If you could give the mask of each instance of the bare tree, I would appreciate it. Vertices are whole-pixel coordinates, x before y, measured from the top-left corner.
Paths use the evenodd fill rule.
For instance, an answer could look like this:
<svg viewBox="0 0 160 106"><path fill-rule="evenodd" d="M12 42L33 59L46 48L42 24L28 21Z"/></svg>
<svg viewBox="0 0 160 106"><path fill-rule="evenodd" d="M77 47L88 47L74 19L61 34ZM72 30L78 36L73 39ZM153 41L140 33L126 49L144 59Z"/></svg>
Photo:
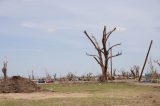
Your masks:
<svg viewBox="0 0 160 106"><path fill-rule="evenodd" d="M140 66L136 65L134 65L133 68L135 71L136 78L137 77L139 77Z"/></svg>
<svg viewBox="0 0 160 106"><path fill-rule="evenodd" d="M133 68L130 69L131 73L132 74L134 79L136 78L136 76L135 72Z"/></svg>
<svg viewBox="0 0 160 106"><path fill-rule="evenodd" d="M104 26L102 41L102 47L103 45L102 49L99 45L99 44L94 36L92 36L90 37L88 33L86 32L88 31L84 31L85 34L91 42L97 51L98 55L94 55L86 53L88 56L92 56L100 66L102 71L102 81L106 81L108 78L107 79L108 64L110 58L118 56L122 54L123 53L118 52L117 54L110 56L109 54L111 49L114 47L121 45L121 43L116 44L111 46L108 48L107 49L107 44L106 46L108 40L111 35L116 29L117 28L115 28L107 33L106 30L106 26Z"/></svg>
<svg viewBox="0 0 160 106"><path fill-rule="evenodd" d="M2 71L4 75L4 80L8 79L7 78L7 65L8 61L4 62L6 61L2 62L4 63L4 65L2 69Z"/></svg>
<svg viewBox="0 0 160 106"><path fill-rule="evenodd" d="M132 74L134 79L138 77L139 77L139 73L140 67L137 65L135 65L130 69L131 73Z"/></svg>

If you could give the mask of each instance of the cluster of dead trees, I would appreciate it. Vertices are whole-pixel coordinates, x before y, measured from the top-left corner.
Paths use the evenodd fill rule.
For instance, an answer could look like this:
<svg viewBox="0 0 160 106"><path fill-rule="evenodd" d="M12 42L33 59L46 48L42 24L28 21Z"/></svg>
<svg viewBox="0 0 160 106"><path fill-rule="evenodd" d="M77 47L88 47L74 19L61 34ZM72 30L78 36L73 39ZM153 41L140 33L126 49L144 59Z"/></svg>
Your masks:
<svg viewBox="0 0 160 106"><path fill-rule="evenodd" d="M81 76L78 76L71 72L70 72L64 77L60 78L61 81L95 81L96 80L95 76L96 77L93 73L90 73L90 72Z"/></svg>
<svg viewBox="0 0 160 106"><path fill-rule="evenodd" d="M158 66L156 65L160 66L159 61L160 60L155 60L153 61L150 57L150 60L148 62L148 70L146 74L145 72L145 75L146 81L151 82L159 82L160 74L159 74L156 66Z"/></svg>
<svg viewBox="0 0 160 106"><path fill-rule="evenodd" d="M134 79L139 78L140 66L136 65L132 66L134 67L131 67L129 71L126 71L122 70L121 73L121 77L122 75L121 79ZM120 76L120 75L119 74L119 76Z"/></svg>
<svg viewBox="0 0 160 106"><path fill-rule="evenodd" d="M96 38L94 37L96 36L91 36L86 32L88 31L84 31L85 34L92 44L97 52L97 54L93 54L85 53L89 56L93 57L99 65L101 67L102 75L101 80L104 81L108 81L106 80L110 79L112 80L113 76L112 75L112 58L115 57L122 55L121 51L116 54L112 55L112 49L117 46L121 45L121 43L118 43L111 46L107 46L108 40L113 32L117 29L115 28L112 30L107 32L106 30L106 26L105 25L103 30L101 43L102 47L101 48ZM122 72L122 75L125 76L133 76L134 80L136 78L140 78L137 80L141 81L141 80L145 66L148 58L149 54L152 44L153 40L151 40L148 51L146 55L146 56L143 67L142 68L141 72L139 72L139 68L140 69L138 66L134 66L130 69L131 73L127 72L126 74L126 72ZM108 65L110 59L111 67L110 72L109 72ZM160 63L159 61L154 61L159 65L160 67ZM107 73L111 73L109 74L111 75L107 75Z"/></svg>
<svg viewBox="0 0 160 106"><path fill-rule="evenodd" d="M91 43L97 52L97 54L92 54L86 53L87 56L91 56L99 65L101 69L102 74L101 79L101 81L107 81L108 79L112 80L113 79L115 75L115 71L112 71L112 58L115 57L122 55L122 52L117 52L116 54L112 54L112 52L113 48L114 48L121 45L121 43L114 44L112 45L108 45L109 38L110 38L112 34L116 29L115 27L113 30L107 32L106 26L104 26L104 27L101 40L101 44L99 43L95 37L96 36L91 36L90 33L89 35L85 29L84 33ZM130 70L130 72L122 72L122 76L126 76L128 77L132 76L134 78L132 79L139 78L139 82L141 80L142 76L147 60L151 47L153 41L151 39L151 42L146 56L144 64L141 71L140 72L140 67L135 65ZM7 65L8 61L4 62L4 67L3 65L2 71L4 75L4 80L8 79L7 78ZM77 77L72 73L68 73L66 77L67 80L71 81L76 79ZM92 73L88 73L86 76L80 77L87 80L89 81L93 78ZM153 61L160 66L160 60ZM46 73L46 77L49 78L51 78L51 75L48 73ZM33 70L32 73L32 80L34 80ZM110 70L108 67L110 62ZM56 76L57 75L53 76L56 77Z"/></svg>

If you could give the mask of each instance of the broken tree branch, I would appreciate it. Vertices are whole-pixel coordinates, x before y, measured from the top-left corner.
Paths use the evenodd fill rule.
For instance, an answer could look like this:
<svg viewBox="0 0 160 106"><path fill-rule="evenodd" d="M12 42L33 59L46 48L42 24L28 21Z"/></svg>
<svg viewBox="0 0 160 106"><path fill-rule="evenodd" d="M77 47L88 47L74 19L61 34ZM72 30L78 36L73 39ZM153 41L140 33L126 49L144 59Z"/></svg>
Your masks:
<svg viewBox="0 0 160 106"><path fill-rule="evenodd" d="M106 43L107 41L110 36L116 29L115 27L114 29L106 34L107 37L105 41Z"/></svg>
<svg viewBox="0 0 160 106"><path fill-rule="evenodd" d="M89 39L96 49L98 49L96 45L92 39L91 38L85 30L84 32L85 34Z"/></svg>
<svg viewBox="0 0 160 106"><path fill-rule="evenodd" d="M109 57L108 58L108 59L119 56L120 55L122 55L122 52L118 52L118 53Z"/></svg>
<svg viewBox="0 0 160 106"><path fill-rule="evenodd" d="M94 39L95 44L98 49L100 49L100 47L95 37L94 36L90 36Z"/></svg>
<svg viewBox="0 0 160 106"><path fill-rule="evenodd" d="M117 43L119 44L116 44L110 47L108 50L109 51L114 47L121 45L121 43Z"/></svg>
<svg viewBox="0 0 160 106"><path fill-rule="evenodd" d="M86 53L87 56L91 56L98 57L97 55L93 55L93 54Z"/></svg>
<svg viewBox="0 0 160 106"><path fill-rule="evenodd" d="M103 66L103 65L96 57L92 57L97 61L97 63L101 65L99 66Z"/></svg>

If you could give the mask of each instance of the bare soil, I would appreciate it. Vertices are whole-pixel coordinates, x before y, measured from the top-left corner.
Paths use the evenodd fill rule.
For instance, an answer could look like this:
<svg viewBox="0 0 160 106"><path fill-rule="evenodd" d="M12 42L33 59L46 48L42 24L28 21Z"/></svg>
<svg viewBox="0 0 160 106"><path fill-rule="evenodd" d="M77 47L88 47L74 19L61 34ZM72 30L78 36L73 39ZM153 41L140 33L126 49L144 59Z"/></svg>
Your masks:
<svg viewBox="0 0 160 106"><path fill-rule="evenodd" d="M78 98L83 97L88 97L92 96L92 94L80 93L63 93L49 92L34 92L32 93L0 93L0 99L20 99L35 100L39 100L53 98L64 98L71 97L76 98L74 97Z"/></svg>

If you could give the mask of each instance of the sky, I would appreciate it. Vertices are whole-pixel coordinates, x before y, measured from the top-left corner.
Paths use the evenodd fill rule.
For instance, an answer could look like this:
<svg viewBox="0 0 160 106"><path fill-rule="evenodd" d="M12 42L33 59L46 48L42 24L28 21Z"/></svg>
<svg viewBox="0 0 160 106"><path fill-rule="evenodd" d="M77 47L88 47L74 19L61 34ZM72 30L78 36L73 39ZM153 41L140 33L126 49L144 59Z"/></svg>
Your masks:
<svg viewBox="0 0 160 106"><path fill-rule="evenodd" d="M90 35L94 35L100 43L101 41L103 27L107 25L107 31L111 31L115 26L117 29L112 35L109 40L111 46L112 45L118 43L122 43L122 45L113 49L113 54L115 54L119 51L122 51L122 55L113 59L113 68L120 70L128 70L134 65L138 65L142 67L149 44L152 39L153 43L150 55L153 59L160 59L160 11L160 0L0 0L0 67L3 67L3 62L7 57L8 63L8 76L19 75L26 76L30 75L33 69L35 76L45 76L46 71L52 75L56 72L58 76L63 76L69 72L73 72L74 74L81 75L91 72L95 74L101 73L100 67L93 58L86 56L86 53L96 54L96 51L93 46L83 32L86 30Z"/></svg>

